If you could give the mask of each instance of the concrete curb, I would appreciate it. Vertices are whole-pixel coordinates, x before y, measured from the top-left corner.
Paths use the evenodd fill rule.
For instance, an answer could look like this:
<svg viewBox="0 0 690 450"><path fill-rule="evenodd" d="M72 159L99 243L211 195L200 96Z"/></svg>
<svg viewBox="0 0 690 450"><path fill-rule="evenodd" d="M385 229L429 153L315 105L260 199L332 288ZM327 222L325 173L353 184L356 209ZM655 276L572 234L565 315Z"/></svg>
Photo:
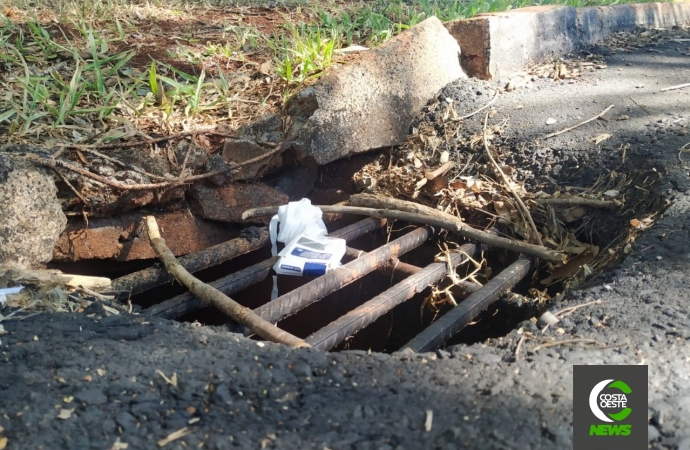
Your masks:
<svg viewBox="0 0 690 450"><path fill-rule="evenodd" d="M461 50L461 66L468 76L484 79L495 79L507 76L523 70L527 65L552 57L559 57L601 41L613 33L631 30L638 26L668 27L680 25L690 22L690 3L645 3L598 7L579 8L559 6L544 6L524 8L508 12L485 14L474 18L447 22L446 27L459 43Z"/></svg>

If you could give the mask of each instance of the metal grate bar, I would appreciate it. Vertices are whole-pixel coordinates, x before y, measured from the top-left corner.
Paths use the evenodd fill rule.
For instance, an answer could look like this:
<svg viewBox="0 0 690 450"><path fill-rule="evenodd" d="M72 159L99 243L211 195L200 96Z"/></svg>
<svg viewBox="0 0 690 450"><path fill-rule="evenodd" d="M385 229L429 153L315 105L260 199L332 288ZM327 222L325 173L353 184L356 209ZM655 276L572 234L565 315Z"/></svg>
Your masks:
<svg viewBox="0 0 690 450"><path fill-rule="evenodd" d="M457 333L461 330L481 312L511 289L530 272L533 264L531 260L522 257L502 271L495 277L487 283L478 291L474 293L427 328L409 342L400 350L410 349L415 352L425 352L432 351L443 345Z"/></svg>
<svg viewBox="0 0 690 450"><path fill-rule="evenodd" d="M421 227L369 253L319 277L300 287L254 310L259 315L270 322L275 323L293 314L324 297L373 271L389 262L393 258L402 255L419 246L432 236L434 232L431 228Z"/></svg>
<svg viewBox="0 0 690 450"><path fill-rule="evenodd" d="M253 228L257 231L257 235L249 238L239 237L208 248L199 252L183 256L178 259L178 263L191 273L197 272L222 263L265 246L270 240L266 229ZM113 280L111 291L115 293L117 300L125 300L131 296L138 294L171 281L174 279L160 263L156 263L151 267L123 276Z"/></svg>
<svg viewBox="0 0 690 450"><path fill-rule="evenodd" d="M272 267L277 261L279 257L273 257L269 259L248 267L209 283L213 287L229 296L260 282L268 276ZM204 302L189 292L186 292L164 301L145 310L145 315L174 319L178 318L204 306ZM385 219L373 218L367 218L333 232L328 236L349 240L353 240L382 227L386 223Z"/></svg>
<svg viewBox="0 0 690 450"><path fill-rule="evenodd" d="M447 265L444 261L431 264L355 309L326 326L304 340L314 347L323 350L329 350L337 345L350 335L354 334L372 323L398 305L408 300L431 285L441 280L447 273ZM476 244L466 244L461 247L460 252L451 252L451 263L454 268L467 261L467 255L473 256L476 251Z"/></svg>

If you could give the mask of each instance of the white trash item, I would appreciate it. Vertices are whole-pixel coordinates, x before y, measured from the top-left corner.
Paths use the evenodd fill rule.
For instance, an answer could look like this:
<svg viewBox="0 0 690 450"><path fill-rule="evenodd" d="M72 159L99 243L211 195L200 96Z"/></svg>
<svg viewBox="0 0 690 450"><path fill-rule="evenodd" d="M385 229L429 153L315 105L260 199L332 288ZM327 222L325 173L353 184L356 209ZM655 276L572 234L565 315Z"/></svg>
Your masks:
<svg viewBox="0 0 690 450"><path fill-rule="evenodd" d="M303 234L287 246L281 253L281 257L274 267L277 274L304 276L320 276L331 270L340 266L340 261L344 255L345 251L345 240L323 236L314 237Z"/></svg>
<svg viewBox="0 0 690 450"><path fill-rule="evenodd" d="M346 246L345 240L327 237L327 230L322 219L322 212L318 207L311 205L310 199L303 199L297 202L291 202L279 208L278 214L273 217L269 225L269 232L272 245L272 255L281 257L273 267L277 274L300 276L318 276L340 266L340 261L345 254ZM278 297L277 279L274 275L272 299ZM279 254L277 250L277 241L285 243L285 247Z"/></svg>

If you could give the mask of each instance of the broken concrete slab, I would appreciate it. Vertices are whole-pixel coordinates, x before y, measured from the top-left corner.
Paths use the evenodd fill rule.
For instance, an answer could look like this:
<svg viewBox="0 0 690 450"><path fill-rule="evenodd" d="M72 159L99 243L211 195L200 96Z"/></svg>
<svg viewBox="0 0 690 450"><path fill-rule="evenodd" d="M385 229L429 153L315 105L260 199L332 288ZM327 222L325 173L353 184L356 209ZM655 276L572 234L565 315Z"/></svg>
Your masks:
<svg viewBox="0 0 690 450"><path fill-rule="evenodd" d="M0 266L26 268L40 266L51 260L53 247L67 222L56 194L57 188L51 175L43 169L35 166L20 158L0 153Z"/></svg>
<svg viewBox="0 0 690 450"><path fill-rule="evenodd" d="M505 12L483 14L471 19L456 20L444 24L462 48L461 65L467 75L482 79L500 79L522 71L530 64L561 56L599 42L613 33L631 30L638 26L668 27L687 23L690 19L690 3L644 3L612 6L579 8L560 6L543 6L523 8Z"/></svg>
<svg viewBox="0 0 690 450"><path fill-rule="evenodd" d="M188 200L193 212L197 215L204 218L217 221L233 223L243 222L242 213L248 209L253 208L282 205L288 203L288 196L278 190L261 183L235 183L219 187L211 187L203 185L196 185L191 188ZM263 223L264 219L259 217L258 222Z"/></svg>
<svg viewBox="0 0 690 450"><path fill-rule="evenodd" d="M131 213L112 218L93 219L89 221L88 226L80 219L72 220L56 242L53 254L53 262L73 262L82 260L109 259L124 261L155 258L156 254L150 246L146 232L143 226L143 218L150 213ZM187 209L177 211L154 214L167 245L176 256L197 252L235 237L236 233L220 225L209 222L194 216Z"/></svg>
<svg viewBox="0 0 690 450"><path fill-rule="evenodd" d="M330 72L315 84L297 94L288 104L287 112L292 122L288 138L294 140L292 147L300 158L312 158L319 164L325 164L347 156L402 143L409 132L409 128L413 119L436 92L450 82L465 76L459 65L460 48L438 19L433 16L371 51L365 52L354 62Z"/></svg>

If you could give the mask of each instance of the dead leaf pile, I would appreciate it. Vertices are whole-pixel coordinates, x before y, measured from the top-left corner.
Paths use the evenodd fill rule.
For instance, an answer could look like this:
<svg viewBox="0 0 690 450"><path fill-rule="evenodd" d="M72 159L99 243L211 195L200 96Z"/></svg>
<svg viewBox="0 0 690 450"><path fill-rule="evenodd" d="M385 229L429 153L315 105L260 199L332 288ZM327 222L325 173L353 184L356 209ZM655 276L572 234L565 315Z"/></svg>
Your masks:
<svg viewBox="0 0 690 450"><path fill-rule="evenodd" d="M639 27L632 31L614 33L605 40L605 44L617 50L626 52L635 50L642 47L654 47L666 42L673 41L683 44L687 47L685 55L690 54L690 47L688 44L688 31L689 27L674 27L670 29L661 29L649 27Z"/></svg>
<svg viewBox="0 0 690 450"><path fill-rule="evenodd" d="M560 58L550 63L535 65L528 70L528 74L535 78L544 78L558 80L571 80L579 78L586 73L604 69L608 67L603 56L597 54L589 53L580 58Z"/></svg>
<svg viewBox="0 0 690 450"><path fill-rule="evenodd" d="M6 305L15 310L14 314L19 312L31 314L42 311L73 312L82 311L94 302L100 302L107 315L117 315L128 309L115 301L113 296L99 294L93 289L102 289L110 286L110 280L106 278L70 275L64 274L56 270L22 270L0 267L0 288L23 286L19 292L6 295Z"/></svg>

